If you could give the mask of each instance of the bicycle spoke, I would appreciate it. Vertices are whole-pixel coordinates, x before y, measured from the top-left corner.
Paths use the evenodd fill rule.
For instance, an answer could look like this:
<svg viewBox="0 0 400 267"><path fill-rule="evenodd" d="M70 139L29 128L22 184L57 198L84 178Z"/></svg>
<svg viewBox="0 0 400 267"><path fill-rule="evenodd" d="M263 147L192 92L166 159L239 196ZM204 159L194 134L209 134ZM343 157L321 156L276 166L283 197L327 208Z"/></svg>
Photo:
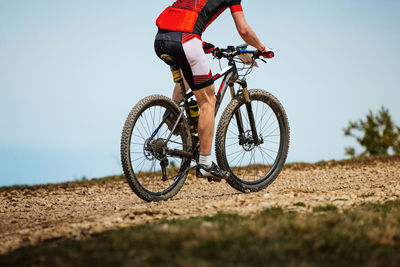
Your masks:
<svg viewBox="0 0 400 267"><path fill-rule="evenodd" d="M264 151L264 149L260 147L261 150L274 161L275 160L268 152Z"/></svg>
<svg viewBox="0 0 400 267"><path fill-rule="evenodd" d="M246 152L244 152L240 161L238 165L238 167L241 167L245 156L246 156Z"/></svg>
<svg viewBox="0 0 400 267"><path fill-rule="evenodd" d="M144 125L142 121L143 120L138 119L138 120L141 125L143 130L146 132L148 129L147 130L145 126L144 128ZM147 136L151 136L151 133L147 132L146 134ZM140 132L139 128L138 131Z"/></svg>
<svg viewBox="0 0 400 267"><path fill-rule="evenodd" d="M264 157L264 153L260 147L258 147L258 148L263 159L264 160L266 161L268 165L270 165L268 161L269 160Z"/></svg>
<svg viewBox="0 0 400 267"><path fill-rule="evenodd" d="M272 152L276 154L279 152L277 151L266 148L261 148L270 152Z"/></svg>
<svg viewBox="0 0 400 267"><path fill-rule="evenodd" d="M239 135L235 133L231 130L229 129L228 129L228 131L232 133L234 135Z"/></svg>
<svg viewBox="0 0 400 267"><path fill-rule="evenodd" d="M144 156L141 157L134 160L131 161L134 162L142 159L146 157Z"/></svg>
<svg viewBox="0 0 400 267"><path fill-rule="evenodd" d="M269 108L270 110L269 106L265 111L264 110L261 116L258 124L256 125L260 125L261 124L263 119L265 116L266 113L267 115Z"/></svg>
<svg viewBox="0 0 400 267"><path fill-rule="evenodd" d="M134 136L139 138L143 140L147 140L141 136L135 134L131 134Z"/></svg>
<svg viewBox="0 0 400 267"><path fill-rule="evenodd" d="M139 125L143 123L138 124L136 121L136 123L137 127L133 130L135 131L136 129L137 131L138 132L132 135L135 135L136 134L136 136L144 139L145 140L149 137L151 136L146 133L146 129L144 129L142 125ZM142 132L142 131L145 133L144 135ZM138 134L140 135L137 135Z"/></svg>
<svg viewBox="0 0 400 267"><path fill-rule="evenodd" d="M260 132L264 132L263 131L265 127L265 125L267 125L271 118L274 113L271 113L270 117L267 119L267 121L261 129ZM269 127L268 125L268 128L266 130L274 123L273 121L270 125Z"/></svg>
<svg viewBox="0 0 400 267"><path fill-rule="evenodd" d="M143 146L143 143L130 142L132 143L130 144L136 145Z"/></svg>
<svg viewBox="0 0 400 267"><path fill-rule="evenodd" d="M249 172L249 169L251 169L251 164L254 152L253 150L251 153L250 151L250 159L246 169L246 173L248 177L250 175L248 174L252 172Z"/></svg>
<svg viewBox="0 0 400 267"><path fill-rule="evenodd" d="M233 143L227 146L226 147L226 148L236 145L238 145L238 143Z"/></svg>
<svg viewBox="0 0 400 267"><path fill-rule="evenodd" d="M237 119L233 120L232 121L234 127L232 128L238 129L239 128L237 124L236 120Z"/></svg>
<svg viewBox="0 0 400 267"><path fill-rule="evenodd" d="M281 143L277 142L276 142L268 140L264 140L264 142L266 142L278 145Z"/></svg>
<svg viewBox="0 0 400 267"><path fill-rule="evenodd" d="M155 117L156 109L155 107L153 114L152 120L153 124L152 125L152 129L155 129L156 128L155 121Z"/></svg>
<svg viewBox="0 0 400 267"><path fill-rule="evenodd" d="M161 116L162 110L161 106L159 109L160 111L158 119L159 123L161 123L162 119L161 121L162 117ZM160 132L157 133L157 138L161 137L160 136Z"/></svg>
<svg viewBox="0 0 400 267"><path fill-rule="evenodd" d="M140 166L142 166L145 163L146 158L142 160L142 162L138 164L138 168L140 168ZM142 172L143 169L140 169L140 171L139 172ZM142 167L143 168L143 167Z"/></svg>
<svg viewBox="0 0 400 267"><path fill-rule="evenodd" d="M146 122L145 120L147 128L150 135L153 133L150 126L149 125L149 119L151 119L151 110L149 111L150 115L149 114L150 118L148 119L146 119Z"/></svg>
<svg viewBox="0 0 400 267"><path fill-rule="evenodd" d="M279 127L278 125L275 129L268 134L267 133L267 137L273 136L271 134L275 132L275 131L279 129Z"/></svg>
<svg viewBox="0 0 400 267"><path fill-rule="evenodd" d="M240 151L237 151L233 153L227 155L227 156L231 156L238 153L243 152L243 150L238 150Z"/></svg>

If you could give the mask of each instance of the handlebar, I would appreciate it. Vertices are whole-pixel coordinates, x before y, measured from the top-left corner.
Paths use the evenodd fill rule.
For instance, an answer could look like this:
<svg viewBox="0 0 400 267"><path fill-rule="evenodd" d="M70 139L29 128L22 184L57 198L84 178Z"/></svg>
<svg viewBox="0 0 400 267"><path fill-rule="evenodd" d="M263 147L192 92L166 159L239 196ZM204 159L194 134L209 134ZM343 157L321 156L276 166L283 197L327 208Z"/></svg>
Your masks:
<svg viewBox="0 0 400 267"><path fill-rule="evenodd" d="M212 54L214 57L219 59L224 58L231 59L235 57L236 56L243 54L251 54L253 55L253 59L257 59L261 56L261 52L258 50L249 50L247 49L247 45L242 45L238 46L229 46L226 48L220 48L216 47L212 52Z"/></svg>

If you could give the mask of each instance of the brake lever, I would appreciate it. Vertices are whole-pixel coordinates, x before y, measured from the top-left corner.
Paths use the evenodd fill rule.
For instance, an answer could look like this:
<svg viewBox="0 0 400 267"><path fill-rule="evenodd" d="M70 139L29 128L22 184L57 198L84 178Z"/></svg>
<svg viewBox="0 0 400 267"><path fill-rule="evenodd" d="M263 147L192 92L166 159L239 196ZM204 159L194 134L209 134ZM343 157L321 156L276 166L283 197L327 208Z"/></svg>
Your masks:
<svg viewBox="0 0 400 267"><path fill-rule="evenodd" d="M260 59L260 60L266 64L267 64L267 61L262 58L261 57L261 53L258 51L256 51L253 55L254 60Z"/></svg>
<svg viewBox="0 0 400 267"><path fill-rule="evenodd" d="M220 49L221 48L216 47L212 52L212 54L214 58L221 59L221 53L222 53Z"/></svg>

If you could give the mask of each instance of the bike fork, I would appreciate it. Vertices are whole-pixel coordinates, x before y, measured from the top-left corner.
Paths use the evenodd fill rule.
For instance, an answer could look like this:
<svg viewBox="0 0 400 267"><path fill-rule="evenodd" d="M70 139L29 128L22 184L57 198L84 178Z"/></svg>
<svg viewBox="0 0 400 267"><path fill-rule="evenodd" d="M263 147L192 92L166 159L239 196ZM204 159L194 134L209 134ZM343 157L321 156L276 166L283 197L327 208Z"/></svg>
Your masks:
<svg viewBox="0 0 400 267"><path fill-rule="evenodd" d="M241 85L243 89L242 90L245 101L246 109L248 114L249 120L250 125L252 133L253 141L256 146L260 145L262 143L258 135L255 122L254 115L251 103L246 81L241 81L240 84ZM241 114L239 110L238 110L235 115L237 123L239 129L238 129L241 136L244 136L243 122Z"/></svg>

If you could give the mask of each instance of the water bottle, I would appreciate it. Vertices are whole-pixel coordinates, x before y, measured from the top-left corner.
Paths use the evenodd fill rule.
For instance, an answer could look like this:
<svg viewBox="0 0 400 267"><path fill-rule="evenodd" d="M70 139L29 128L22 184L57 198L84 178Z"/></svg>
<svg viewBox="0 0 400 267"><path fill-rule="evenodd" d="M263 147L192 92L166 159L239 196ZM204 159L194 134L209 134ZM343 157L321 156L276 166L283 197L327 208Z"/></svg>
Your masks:
<svg viewBox="0 0 400 267"><path fill-rule="evenodd" d="M196 100L190 99L189 103L189 107L190 115L192 119L192 125L190 125L190 129L192 134L193 135L197 134L198 130L199 109L199 106Z"/></svg>

